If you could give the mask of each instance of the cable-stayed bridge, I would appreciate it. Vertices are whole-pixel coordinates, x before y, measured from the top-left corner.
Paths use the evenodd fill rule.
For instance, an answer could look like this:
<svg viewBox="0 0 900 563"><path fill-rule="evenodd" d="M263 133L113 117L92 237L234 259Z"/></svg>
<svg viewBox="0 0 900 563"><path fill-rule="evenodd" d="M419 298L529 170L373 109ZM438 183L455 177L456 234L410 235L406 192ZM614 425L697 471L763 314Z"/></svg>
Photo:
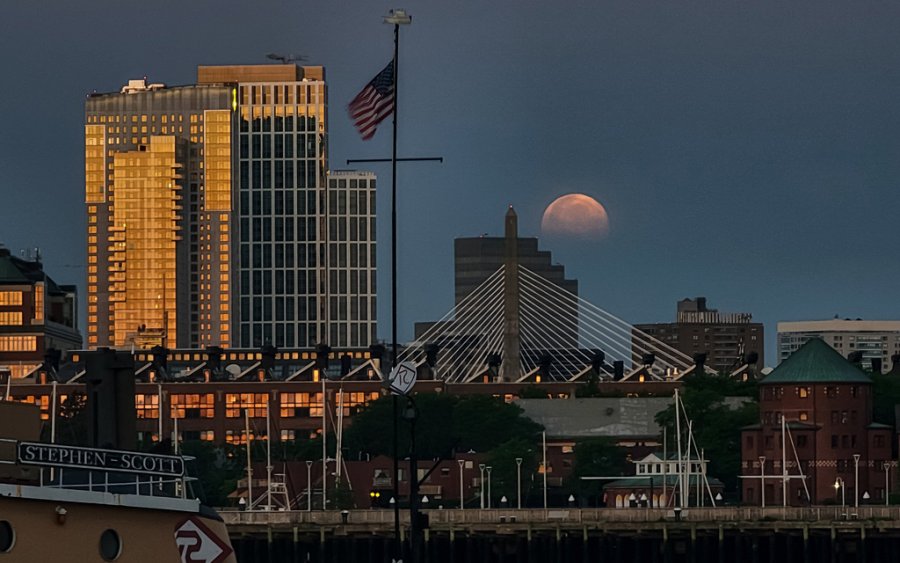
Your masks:
<svg viewBox="0 0 900 563"><path fill-rule="evenodd" d="M400 353L399 361L412 361L422 369L431 369L431 378L457 383L482 382L571 381L586 380L593 375L599 380L634 381L674 381L698 368L693 359L665 343L648 335L622 319L534 273L512 257Z"/></svg>

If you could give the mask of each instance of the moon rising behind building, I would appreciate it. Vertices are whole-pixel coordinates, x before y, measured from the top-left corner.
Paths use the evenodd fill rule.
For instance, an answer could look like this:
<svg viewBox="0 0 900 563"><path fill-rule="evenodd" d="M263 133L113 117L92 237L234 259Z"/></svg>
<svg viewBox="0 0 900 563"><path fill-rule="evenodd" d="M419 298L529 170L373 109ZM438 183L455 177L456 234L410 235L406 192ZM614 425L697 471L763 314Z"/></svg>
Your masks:
<svg viewBox="0 0 900 563"><path fill-rule="evenodd" d="M606 210L598 201L591 197L583 194L574 193L561 196L553 201L546 209L543 214L541 225L542 232L547 235L568 236L580 238L597 239L606 236L609 230L609 218Z"/></svg>

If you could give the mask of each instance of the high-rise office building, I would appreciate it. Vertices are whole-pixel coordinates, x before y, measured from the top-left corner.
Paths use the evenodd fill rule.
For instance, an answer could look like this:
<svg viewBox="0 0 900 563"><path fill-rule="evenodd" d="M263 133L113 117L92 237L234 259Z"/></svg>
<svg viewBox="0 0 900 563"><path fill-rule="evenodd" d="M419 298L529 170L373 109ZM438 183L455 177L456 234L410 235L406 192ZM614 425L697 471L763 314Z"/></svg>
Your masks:
<svg viewBox="0 0 900 563"><path fill-rule="evenodd" d="M86 102L86 200L88 215L88 346L199 347L212 345L253 347L270 344L280 347L303 347L330 340L352 341L351 312L336 330L329 329L332 315L329 300L331 267L329 256L327 165L327 94L323 67L288 65L198 66L197 84L174 87L133 80L118 93L92 94ZM355 339L367 346L374 330L367 327L365 338ZM374 315L366 315L365 322L374 324ZM374 249L374 236L365 241Z"/></svg>
<svg viewBox="0 0 900 563"><path fill-rule="evenodd" d="M328 246L328 330L327 341L335 346L348 347L367 346L376 341L376 218L375 175L370 172L344 171L331 171L328 176L327 200Z"/></svg>

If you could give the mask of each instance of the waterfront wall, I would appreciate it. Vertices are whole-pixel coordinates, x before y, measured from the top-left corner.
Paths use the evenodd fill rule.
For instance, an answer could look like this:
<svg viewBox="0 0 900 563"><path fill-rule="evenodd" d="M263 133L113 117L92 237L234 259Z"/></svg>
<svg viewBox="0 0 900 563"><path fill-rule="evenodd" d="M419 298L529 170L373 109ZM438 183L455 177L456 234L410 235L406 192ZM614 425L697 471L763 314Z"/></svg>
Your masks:
<svg viewBox="0 0 900 563"><path fill-rule="evenodd" d="M900 550L900 509L883 507L835 507L803 508L687 508L676 517L674 511L661 509L449 510L428 510L429 526L420 541L416 562L437 563L568 563L577 562L592 563L644 561L658 563L757 563L880 562L894 561ZM393 550L393 512L374 510L341 512L223 512L241 563L269 561L325 563L351 561L389 563ZM408 513L402 512L402 528L405 541Z"/></svg>

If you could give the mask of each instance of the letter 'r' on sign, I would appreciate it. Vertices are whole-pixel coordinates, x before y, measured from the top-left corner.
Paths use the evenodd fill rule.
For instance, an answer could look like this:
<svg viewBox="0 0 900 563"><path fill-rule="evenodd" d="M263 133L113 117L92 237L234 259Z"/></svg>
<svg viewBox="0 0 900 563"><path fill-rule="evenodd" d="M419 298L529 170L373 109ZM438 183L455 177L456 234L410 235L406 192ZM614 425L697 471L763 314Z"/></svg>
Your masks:
<svg viewBox="0 0 900 563"><path fill-rule="evenodd" d="M389 380L389 386L392 393L404 396L408 395L415 383L417 378L417 372L415 363L408 361L401 363L392 369Z"/></svg>

